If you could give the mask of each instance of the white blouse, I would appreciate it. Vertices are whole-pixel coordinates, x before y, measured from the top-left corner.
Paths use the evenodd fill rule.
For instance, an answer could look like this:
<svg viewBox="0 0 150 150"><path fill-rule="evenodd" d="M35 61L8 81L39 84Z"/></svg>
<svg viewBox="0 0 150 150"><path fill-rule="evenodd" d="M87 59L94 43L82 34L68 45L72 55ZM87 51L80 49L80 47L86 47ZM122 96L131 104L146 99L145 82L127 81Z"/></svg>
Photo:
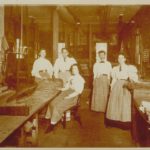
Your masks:
<svg viewBox="0 0 150 150"><path fill-rule="evenodd" d="M120 70L120 66L117 66L112 69L111 77L112 75L111 89L112 89L116 81L122 79L127 80L128 78L136 82L138 82L138 78L137 71L136 67L132 65L128 65L124 64L121 69L121 72Z"/></svg>
<svg viewBox="0 0 150 150"><path fill-rule="evenodd" d="M93 67L94 78L96 78L103 74L107 74L109 79L112 70L112 66L110 62L108 61L103 62L105 63L96 62Z"/></svg>
<svg viewBox="0 0 150 150"><path fill-rule="evenodd" d="M58 73L61 72L65 72L66 70L70 70L70 68L72 65L77 63L75 59L73 58L71 58L67 57L65 61L64 61L63 57L60 57L56 59L54 66L54 74L55 78L58 78Z"/></svg>
<svg viewBox="0 0 150 150"><path fill-rule="evenodd" d="M33 65L32 71L31 72L32 76L34 76L40 78L41 78L40 74L39 73L40 70L47 70L48 74L51 75L53 74L53 69L52 65L49 60L48 60L45 58L39 57L41 58L36 59Z"/></svg>
<svg viewBox="0 0 150 150"><path fill-rule="evenodd" d="M129 65L129 70L128 68L129 72L128 70L129 74L129 78L134 81L137 82L139 82L138 77L138 72L137 68L133 65Z"/></svg>
<svg viewBox="0 0 150 150"><path fill-rule="evenodd" d="M133 80L133 81L137 81L138 79L137 71L136 67L132 65L128 65L124 64L121 69L121 72L120 70L120 66L117 66L112 69L112 74L111 72L112 78L117 79L125 79L125 80L129 78Z"/></svg>
<svg viewBox="0 0 150 150"><path fill-rule="evenodd" d="M75 75L72 75L69 80L67 85L66 86L67 89L71 88L71 89L80 94L81 94L84 88L85 81L83 77L79 74Z"/></svg>

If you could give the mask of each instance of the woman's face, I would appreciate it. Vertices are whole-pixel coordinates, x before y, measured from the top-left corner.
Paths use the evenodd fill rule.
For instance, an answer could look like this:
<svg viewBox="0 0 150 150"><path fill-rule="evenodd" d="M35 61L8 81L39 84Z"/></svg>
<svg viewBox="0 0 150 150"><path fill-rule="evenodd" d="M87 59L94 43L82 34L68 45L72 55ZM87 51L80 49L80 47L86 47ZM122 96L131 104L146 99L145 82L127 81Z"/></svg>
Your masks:
<svg viewBox="0 0 150 150"><path fill-rule="evenodd" d="M119 54L118 59L119 64L124 64L126 60L127 59L123 56L125 55L120 55Z"/></svg>
<svg viewBox="0 0 150 150"><path fill-rule="evenodd" d="M68 55L69 54L67 50L65 49L63 49L62 54L62 55L65 59Z"/></svg>
<svg viewBox="0 0 150 150"><path fill-rule="evenodd" d="M101 52L100 54L99 52L99 57L101 60L105 60L105 53Z"/></svg>
<svg viewBox="0 0 150 150"><path fill-rule="evenodd" d="M43 50L40 52L40 56L43 58L47 57L46 56L46 52L47 51Z"/></svg>
<svg viewBox="0 0 150 150"><path fill-rule="evenodd" d="M73 66L72 69L72 74L75 75L79 73L78 67L77 66Z"/></svg>

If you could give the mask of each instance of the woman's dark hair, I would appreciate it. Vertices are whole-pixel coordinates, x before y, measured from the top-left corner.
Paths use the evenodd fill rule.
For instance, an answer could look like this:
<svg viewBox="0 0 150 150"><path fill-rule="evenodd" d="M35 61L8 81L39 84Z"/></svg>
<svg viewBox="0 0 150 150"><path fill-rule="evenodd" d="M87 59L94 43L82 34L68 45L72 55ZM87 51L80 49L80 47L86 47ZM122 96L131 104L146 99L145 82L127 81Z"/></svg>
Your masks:
<svg viewBox="0 0 150 150"><path fill-rule="evenodd" d="M72 70L74 66L78 66L77 67L80 73L80 69L77 63L75 64L74 64L70 67L70 71L72 75Z"/></svg>
<svg viewBox="0 0 150 150"><path fill-rule="evenodd" d="M65 47L61 49L61 51L62 53L64 49L65 50L68 51L69 54L69 52L67 48Z"/></svg>
<svg viewBox="0 0 150 150"><path fill-rule="evenodd" d="M127 54L125 52L121 52L117 55L120 56L118 55L122 55L127 59L128 58Z"/></svg>
<svg viewBox="0 0 150 150"><path fill-rule="evenodd" d="M65 47L61 49L61 53L63 53L63 50L66 50L68 52L68 56L71 57L72 57L72 55L70 51Z"/></svg>
<svg viewBox="0 0 150 150"><path fill-rule="evenodd" d="M124 56L126 60L126 64L130 64L130 61L128 56L127 53L123 52L121 52L117 55L120 56L118 55L123 55Z"/></svg>
<svg viewBox="0 0 150 150"><path fill-rule="evenodd" d="M42 47L38 53L38 56L41 56L41 52L44 51L46 52L46 49L43 48Z"/></svg>
<svg viewBox="0 0 150 150"><path fill-rule="evenodd" d="M104 53L105 54L107 53L103 50L101 50L97 52L99 53L98 54Z"/></svg>

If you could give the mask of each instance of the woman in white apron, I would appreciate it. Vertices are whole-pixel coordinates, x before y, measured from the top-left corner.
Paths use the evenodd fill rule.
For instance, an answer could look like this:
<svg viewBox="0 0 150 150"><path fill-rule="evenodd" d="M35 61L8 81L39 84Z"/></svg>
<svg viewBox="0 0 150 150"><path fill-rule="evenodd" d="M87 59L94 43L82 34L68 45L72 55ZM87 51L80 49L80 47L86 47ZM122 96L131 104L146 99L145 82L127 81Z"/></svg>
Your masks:
<svg viewBox="0 0 150 150"><path fill-rule="evenodd" d="M126 129L130 128L131 122L131 94L129 90L125 87L123 86L125 85L131 80L137 81L138 77L137 76L137 71L135 67L131 67L125 63L126 59L124 55L123 54L119 54L118 59L119 65L113 68L112 73L112 77L111 90L107 108L106 115L106 125L116 126L117 127L121 128ZM133 68L135 69L132 69Z"/></svg>
<svg viewBox="0 0 150 150"><path fill-rule="evenodd" d="M110 75L112 68L112 67L109 61L106 61L106 56L105 51L100 51L99 50L98 55L100 59L98 63L97 61L94 65L93 70L94 75L93 86L92 99L91 106L91 110L99 112L105 112L106 108L106 104L107 104L109 90L110 82Z"/></svg>

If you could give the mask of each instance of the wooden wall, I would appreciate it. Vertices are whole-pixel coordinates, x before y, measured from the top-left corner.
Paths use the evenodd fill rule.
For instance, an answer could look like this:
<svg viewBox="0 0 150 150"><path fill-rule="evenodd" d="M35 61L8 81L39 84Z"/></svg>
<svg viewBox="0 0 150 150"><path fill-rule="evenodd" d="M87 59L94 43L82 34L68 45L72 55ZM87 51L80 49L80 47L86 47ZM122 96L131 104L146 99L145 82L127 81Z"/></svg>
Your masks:
<svg viewBox="0 0 150 150"><path fill-rule="evenodd" d="M124 44L124 48L127 53L129 57L130 63L135 64L138 66L141 73L141 76L144 78L149 77L150 69L150 56L149 59L148 56L150 53L150 41L149 43L150 35L150 7L148 6L143 6L132 19L135 22L130 22L123 28L121 37ZM139 48L141 59L139 65L136 61L136 48L137 44L139 44ZM146 49L148 52L148 55L146 56L148 59L147 58L147 62L145 62L145 56L144 55ZM140 36L139 42L136 42L136 38L139 34L139 38Z"/></svg>

